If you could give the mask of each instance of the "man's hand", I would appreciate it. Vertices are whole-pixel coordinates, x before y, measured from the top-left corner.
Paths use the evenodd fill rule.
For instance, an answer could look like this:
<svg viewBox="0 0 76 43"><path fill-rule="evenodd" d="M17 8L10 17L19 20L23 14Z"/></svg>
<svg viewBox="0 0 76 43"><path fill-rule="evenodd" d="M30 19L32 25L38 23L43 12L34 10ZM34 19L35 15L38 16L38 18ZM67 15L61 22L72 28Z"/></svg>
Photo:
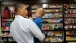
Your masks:
<svg viewBox="0 0 76 43"><path fill-rule="evenodd" d="M42 40L40 40L40 42L44 42L45 38Z"/></svg>
<svg viewBox="0 0 76 43"><path fill-rule="evenodd" d="M45 38L45 34L43 34L44 38L43 40L40 40L40 42L44 42Z"/></svg>

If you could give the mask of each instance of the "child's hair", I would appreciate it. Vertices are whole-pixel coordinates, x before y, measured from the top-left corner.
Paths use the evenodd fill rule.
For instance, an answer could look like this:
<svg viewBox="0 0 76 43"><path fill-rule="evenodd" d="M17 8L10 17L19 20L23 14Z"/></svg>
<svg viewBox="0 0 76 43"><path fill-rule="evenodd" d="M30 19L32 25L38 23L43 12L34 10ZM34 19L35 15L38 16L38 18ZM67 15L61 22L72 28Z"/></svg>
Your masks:
<svg viewBox="0 0 76 43"><path fill-rule="evenodd" d="M37 11L38 9L41 14L42 17L45 13L45 10L42 8L38 8Z"/></svg>

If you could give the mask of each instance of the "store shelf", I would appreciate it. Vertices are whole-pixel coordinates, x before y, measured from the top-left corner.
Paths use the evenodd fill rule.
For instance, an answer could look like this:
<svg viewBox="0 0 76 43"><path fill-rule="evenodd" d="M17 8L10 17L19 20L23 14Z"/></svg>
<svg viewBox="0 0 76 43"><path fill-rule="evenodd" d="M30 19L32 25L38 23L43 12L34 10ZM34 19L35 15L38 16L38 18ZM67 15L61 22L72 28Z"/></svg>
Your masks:
<svg viewBox="0 0 76 43"><path fill-rule="evenodd" d="M14 17L0 17L6 19L12 18L16 18Z"/></svg>
<svg viewBox="0 0 76 43"><path fill-rule="evenodd" d="M44 12L47 13L63 13L61 12Z"/></svg>
<svg viewBox="0 0 76 43"><path fill-rule="evenodd" d="M69 24L63 24L66 25L75 25L75 23L71 23Z"/></svg>
<svg viewBox="0 0 76 43"><path fill-rule="evenodd" d="M12 37L1 37L4 38L14 38Z"/></svg>
<svg viewBox="0 0 76 43"><path fill-rule="evenodd" d="M3 27L7 27L5 26L0 26ZM8 27L10 27L9 25Z"/></svg>
<svg viewBox="0 0 76 43"><path fill-rule="evenodd" d="M7 43L18 43L15 41L10 41Z"/></svg>
<svg viewBox="0 0 76 43"><path fill-rule="evenodd" d="M74 35L75 34L70 34L65 36L76 36L76 34Z"/></svg>
<svg viewBox="0 0 76 43"><path fill-rule="evenodd" d="M43 24L64 24L62 23L56 22L48 23L44 23L43 21Z"/></svg>
<svg viewBox="0 0 76 43"><path fill-rule="evenodd" d="M9 31L1 31L4 32L11 32Z"/></svg>
<svg viewBox="0 0 76 43"><path fill-rule="evenodd" d="M47 13L63 13L61 12L44 12ZM36 12L31 12L34 13Z"/></svg>
<svg viewBox="0 0 76 43"><path fill-rule="evenodd" d="M76 14L76 13L63 13L66 14Z"/></svg>
<svg viewBox="0 0 76 43"><path fill-rule="evenodd" d="M43 8L46 9L61 9L59 8Z"/></svg>
<svg viewBox="0 0 76 43"><path fill-rule="evenodd" d="M75 29L71 29L69 30L65 30L68 31L76 31L76 29L74 30Z"/></svg>
<svg viewBox="0 0 76 43"><path fill-rule="evenodd" d="M76 9L76 8L67 8L70 9Z"/></svg>
<svg viewBox="0 0 76 43"><path fill-rule="evenodd" d="M66 18L76 18L76 17L63 17Z"/></svg>
<svg viewBox="0 0 76 43"><path fill-rule="evenodd" d="M44 31L65 31L63 30L41 30Z"/></svg>
<svg viewBox="0 0 76 43"><path fill-rule="evenodd" d="M62 36L46 36L49 37L64 37Z"/></svg>
<svg viewBox="0 0 76 43"><path fill-rule="evenodd" d="M43 8L46 9L61 9L59 8ZM36 8L32 8L32 10L36 10Z"/></svg>
<svg viewBox="0 0 76 43"><path fill-rule="evenodd" d="M76 42L76 40L68 40L70 41L66 40L66 42Z"/></svg>
<svg viewBox="0 0 76 43"><path fill-rule="evenodd" d="M44 43L63 43L63 41L61 42L52 42L48 41L50 42L41 42Z"/></svg>
<svg viewBox="0 0 76 43"><path fill-rule="evenodd" d="M14 22L12 21L1 21L4 22Z"/></svg>
<svg viewBox="0 0 76 43"><path fill-rule="evenodd" d="M59 18L42 18L45 19L64 19L61 17L57 17Z"/></svg>

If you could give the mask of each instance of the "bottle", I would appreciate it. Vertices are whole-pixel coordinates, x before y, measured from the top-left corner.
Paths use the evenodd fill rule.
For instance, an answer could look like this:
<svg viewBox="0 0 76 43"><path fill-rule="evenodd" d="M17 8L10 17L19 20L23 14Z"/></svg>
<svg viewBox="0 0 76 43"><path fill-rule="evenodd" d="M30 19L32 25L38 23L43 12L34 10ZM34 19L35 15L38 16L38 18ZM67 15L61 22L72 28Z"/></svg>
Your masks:
<svg viewBox="0 0 76 43"><path fill-rule="evenodd" d="M52 25L50 25L49 28L50 30L54 30L52 28Z"/></svg>
<svg viewBox="0 0 76 43"><path fill-rule="evenodd" d="M71 20L74 25L74 19Z"/></svg>
<svg viewBox="0 0 76 43"><path fill-rule="evenodd" d="M76 19L74 19L74 23L76 24Z"/></svg>
<svg viewBox="0 0 76 43"><path fill-rule="evenodd" d="M58 28L56 24L54 27L55 30L58 30Z"/></svg>

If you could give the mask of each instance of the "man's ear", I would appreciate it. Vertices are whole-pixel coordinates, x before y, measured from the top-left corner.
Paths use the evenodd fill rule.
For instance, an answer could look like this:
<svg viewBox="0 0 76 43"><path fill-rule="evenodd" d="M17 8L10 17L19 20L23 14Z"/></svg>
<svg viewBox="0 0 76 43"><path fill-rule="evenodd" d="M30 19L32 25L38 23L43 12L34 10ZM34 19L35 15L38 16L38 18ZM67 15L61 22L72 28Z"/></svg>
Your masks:
<svg viewBox="0 0 76 43"><path fill-rule="evenodd" d="M22 8L18 8L19 13L21 9Z"/></svg>

